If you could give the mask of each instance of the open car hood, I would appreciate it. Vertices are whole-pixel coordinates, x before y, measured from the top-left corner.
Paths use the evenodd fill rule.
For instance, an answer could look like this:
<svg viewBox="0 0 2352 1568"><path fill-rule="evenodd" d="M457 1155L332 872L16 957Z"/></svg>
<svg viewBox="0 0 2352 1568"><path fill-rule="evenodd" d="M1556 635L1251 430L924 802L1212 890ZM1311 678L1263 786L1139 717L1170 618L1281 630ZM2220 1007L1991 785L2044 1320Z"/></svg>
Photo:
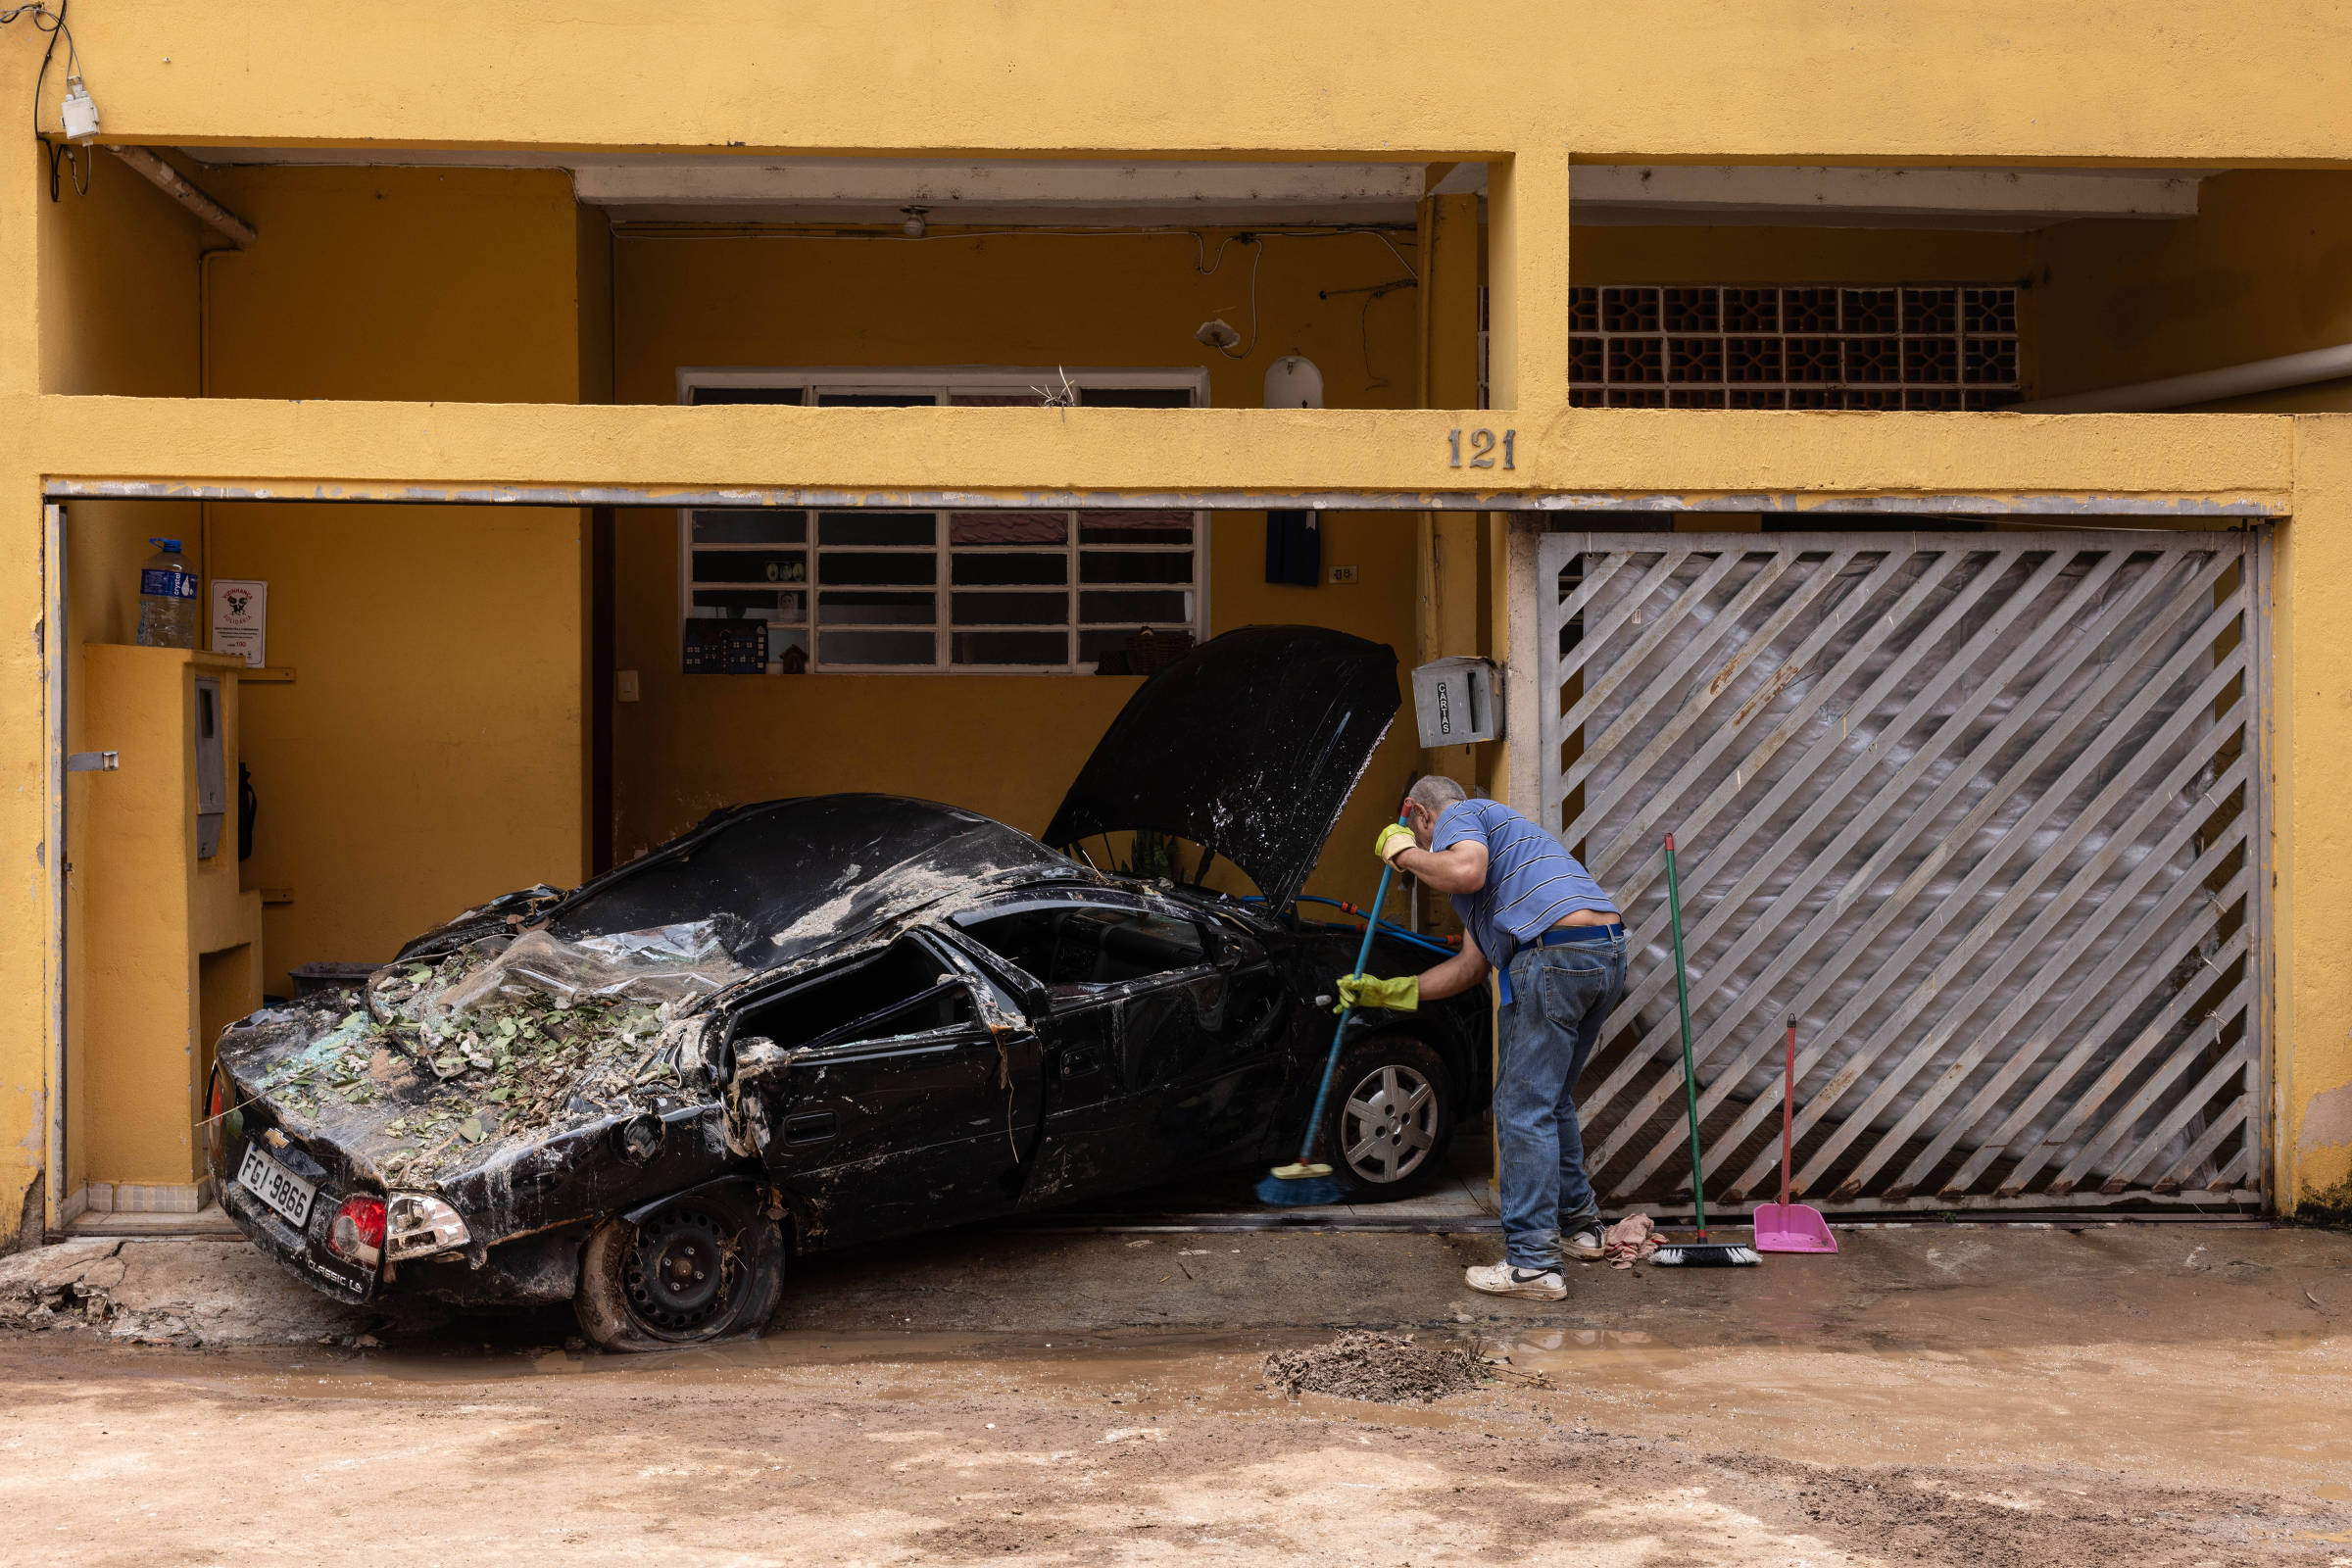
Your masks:
<svg viewBox="0 0 2352 1568"><path fill-rule="evenodd" d="M1302 887L1351 793L1401 704L1392 648L1323 627L1259 625L1215 637L1151 678L1128 701L1081 770L1043 839L1057 849L1098 833L1145 829L1180 836L1220 855L1248 874L1276 909L1289 906Z"/></svg>

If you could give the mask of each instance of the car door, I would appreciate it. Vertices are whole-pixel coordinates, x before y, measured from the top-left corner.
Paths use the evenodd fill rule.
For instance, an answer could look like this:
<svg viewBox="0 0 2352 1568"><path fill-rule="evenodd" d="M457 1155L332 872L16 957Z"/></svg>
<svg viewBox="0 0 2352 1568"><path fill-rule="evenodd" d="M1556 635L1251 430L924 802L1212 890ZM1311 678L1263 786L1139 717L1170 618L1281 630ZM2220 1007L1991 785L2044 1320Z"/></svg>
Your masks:
<svg viewBox="0 0 2352 1568"><path fill-rule="evenodd" d="M828 1246L951 1224L1009 1210L1016 1201L1037 1145L1042 1084L1040 1042L1014 1001L952 945L917 930L884 950L740 1006L733 1022L734 1076L729 1095L733 1125L782 1186L806 1204L813 1238Z"/></svg>
<svg viewBox="0 0 2352 1568"><path fill-rule="evenodd" d="M992 906L961 923L963 932L1032 976L1046 1004L1038 1025L1045 1054L1044 1116L1039 1154L1022 1196L1024 1207L1209 1171L1255 1153L1267 1105L1278 1095L1284 1066L1277 1036L1280 985L1262 948L1252 940L1175 909L1095 896L1040 898Z"/></svg>

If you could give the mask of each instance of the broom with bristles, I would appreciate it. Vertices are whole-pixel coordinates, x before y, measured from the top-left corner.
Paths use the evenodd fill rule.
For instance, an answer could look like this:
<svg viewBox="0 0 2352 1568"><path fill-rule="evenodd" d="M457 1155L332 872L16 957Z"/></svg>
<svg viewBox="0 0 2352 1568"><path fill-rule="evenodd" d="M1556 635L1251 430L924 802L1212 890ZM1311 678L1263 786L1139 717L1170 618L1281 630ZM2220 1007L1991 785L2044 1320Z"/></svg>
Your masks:
<svg viewBox="0 0 2352 1568"><path fill-rule="evenodd" d="M1649 1261L1657 1265L1706 1267L1754 1266L1761 1262L1760 1254L1750 1246L1709 1242L1703 1196L1703 1172L1684 941L1679 909L1679 885L1673 836L1667 833L1664 843L1673 949L1675 962L1692 1169L1693 1200L1697 1242L1672 1242L1662 1246Z"/></svg>
<svg viewBox="0 0 2352 1568"><path fill-rule="evenodd" d="M1256 1184L1255 1195L1260 1201L1271 1206L1309 1206L1336 1203L1343 1197L1330 1165L1311 1159L1348 1025L1352 1019L1353 1006L1351 1003L1343 1007L1297 1161L1276 1167ZM1369 960L1395 866L1393 858L1384 866L1374 903L1368 913L1354 972L1363 973ZM1401 812L1398 819L1400 825L1407 820Z"/></svg>

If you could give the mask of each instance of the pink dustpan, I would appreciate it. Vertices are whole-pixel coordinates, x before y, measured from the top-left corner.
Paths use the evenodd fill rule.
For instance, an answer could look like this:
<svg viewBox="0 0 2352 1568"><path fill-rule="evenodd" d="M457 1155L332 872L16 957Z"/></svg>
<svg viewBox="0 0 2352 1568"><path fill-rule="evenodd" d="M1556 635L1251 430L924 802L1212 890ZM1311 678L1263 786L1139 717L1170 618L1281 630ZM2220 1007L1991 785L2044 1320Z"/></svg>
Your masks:
<svg viewBox="0 0 2352 1568"><path fill-rule="evenodd" d="M1756 1204L1752 1218L1755 1248L1760 1251L1806 1253L1836 1253L1838 1250L1825 1217L1816 1207L1789 1202L1793 1103L1795 1023L1792 1016L1788 1026L1784 1114L1784 1153L1781 1175L1781 1202Z"/></svg>
<svg viewBox="0 0 2352 1568"><path fill-rule="evenodd" d="M1811 1253L1836 1253L1838 1248L1822 1213L1810 1205L1788 1203L1760 1203L1755 1206L1753 1218L1755 1248L1761 1251Z"/></svg>

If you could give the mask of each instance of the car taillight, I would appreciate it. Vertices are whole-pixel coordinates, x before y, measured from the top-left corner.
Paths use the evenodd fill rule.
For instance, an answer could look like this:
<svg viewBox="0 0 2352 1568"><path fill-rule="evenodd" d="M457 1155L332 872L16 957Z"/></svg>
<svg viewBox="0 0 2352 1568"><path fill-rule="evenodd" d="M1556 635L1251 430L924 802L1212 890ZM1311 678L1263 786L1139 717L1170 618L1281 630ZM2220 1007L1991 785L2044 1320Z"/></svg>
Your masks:
<svg viewBox="0 0 2352 1568"><path fill-rule="evenodd" d="M225 1175L231 1154L242 1138L242 1108L230 1108L228 1087L224 1072L217 1065L211 1077L205 1127L210 1163L216 1172Z"/></svg>
<svg viewBox="0 0 2352 1568"><path fill-rule="evenodd" d="M378 1262L385 1234L385 1204L382 1199L368 1196L354 1196L344 1201L332 1220L327 1240L330 1250L350 1261L370 1267Z"/></svg>
<svg viewBox="0 0 2352 1568"><path fill-rule="evenodd" d="M388 1197L386 1255L391 1262L430 1256L464 1247L469 1242L469 1231L461 1215L445 1201L423 1194L392 1193Z"/></svg>

